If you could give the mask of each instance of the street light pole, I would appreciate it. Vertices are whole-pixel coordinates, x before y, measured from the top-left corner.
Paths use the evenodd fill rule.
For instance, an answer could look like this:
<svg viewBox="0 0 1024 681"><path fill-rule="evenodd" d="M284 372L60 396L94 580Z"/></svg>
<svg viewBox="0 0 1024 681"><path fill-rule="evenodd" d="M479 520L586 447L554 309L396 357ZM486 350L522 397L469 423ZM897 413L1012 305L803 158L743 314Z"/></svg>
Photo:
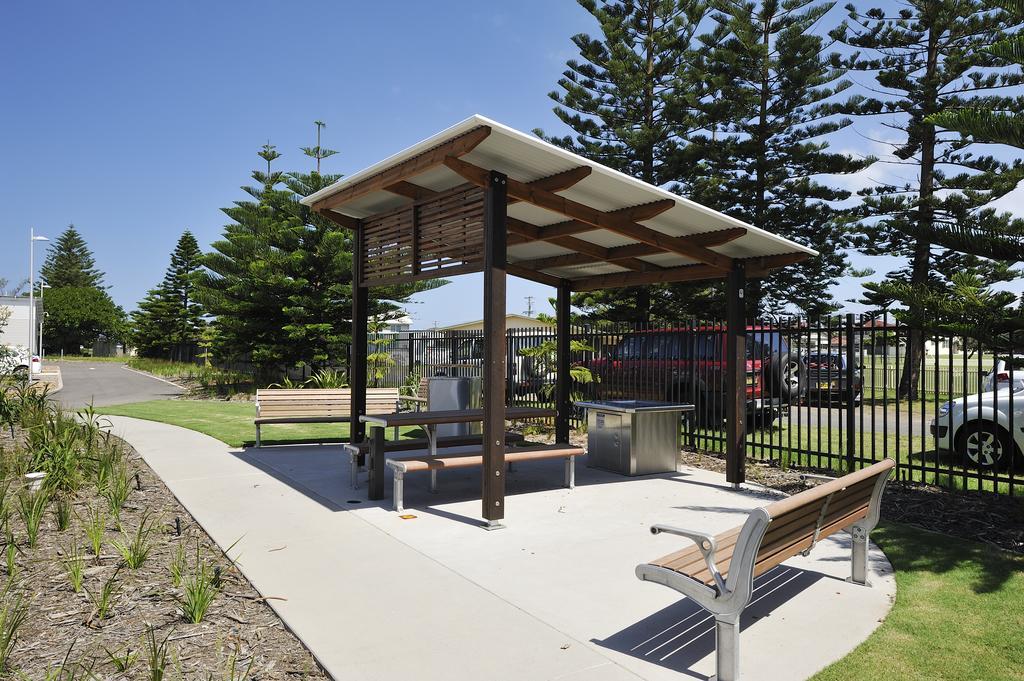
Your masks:
<svg viewBox="0 0 1024 681"><path fill-rule="evenodd" d="M29 353L29 375L31 380L32 372L32 360L35 355L34 350L34 343L36 331L35 326L34 285L35 270L34 263L34 245L36 241L49 241L48 237L35 235L34 228L30 228L30 274L29 289L30 293L29 300L29 343L28 347Z"/></svg>

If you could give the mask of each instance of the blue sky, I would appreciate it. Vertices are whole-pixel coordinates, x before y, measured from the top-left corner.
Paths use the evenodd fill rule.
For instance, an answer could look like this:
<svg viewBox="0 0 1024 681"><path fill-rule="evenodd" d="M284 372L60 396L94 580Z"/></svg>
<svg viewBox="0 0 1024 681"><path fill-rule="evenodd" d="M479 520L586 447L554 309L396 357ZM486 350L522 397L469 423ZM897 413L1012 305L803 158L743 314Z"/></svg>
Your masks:
<svg viewBox="0 0 1024 681"><path fill-rule="evenodd" d="M53 238L72 221L90 244L115 300L128 310L160 280L175 242L185 228L191 229L204 247L219 236L227 218L218 209L241 197L260 145L269 140L284 154L277 169L308 169L309 163L297 147L314 144L313 119L327 121L324 144L342 152L328 161L324 171L352 173L476 112L518 128L560 130L546 94L553 89L567 59L576 55L569 36L594 29L587 13L571 0L519 0L509 3L446 0L434 2L102 2L5 3L0 29L0 118L4 248L0 250L0 276L14 281L26 277L29 227ZM419 327L477 318L480 314L479 278L470 276L419 297L408 309ZM509 311L523 311L529 294L544 311L551 289L512 278L509 287ZM864 153L865 139L851 134L836 144ZM846 280L838 291L843 299L857 295L859 284ZM857 123L863 133L877 132L877 121Z"/></svg>

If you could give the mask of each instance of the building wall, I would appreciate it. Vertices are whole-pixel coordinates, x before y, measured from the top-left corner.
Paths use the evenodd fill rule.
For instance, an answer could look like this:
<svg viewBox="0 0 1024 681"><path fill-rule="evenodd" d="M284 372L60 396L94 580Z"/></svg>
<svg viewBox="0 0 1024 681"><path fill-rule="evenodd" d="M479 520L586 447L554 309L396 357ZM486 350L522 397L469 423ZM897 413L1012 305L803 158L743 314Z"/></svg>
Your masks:
<svg viewBox="0 0 1024 681"><path fill-rule="evenodd" d="M0 332L0 345L9 345L27 347L29 342L29 333L28 329L29 317L29 302L27 298L15 297L0 297L0 306L12 310L5 326ZM37 323L42 313L42 308L36 299Z"/></svg>

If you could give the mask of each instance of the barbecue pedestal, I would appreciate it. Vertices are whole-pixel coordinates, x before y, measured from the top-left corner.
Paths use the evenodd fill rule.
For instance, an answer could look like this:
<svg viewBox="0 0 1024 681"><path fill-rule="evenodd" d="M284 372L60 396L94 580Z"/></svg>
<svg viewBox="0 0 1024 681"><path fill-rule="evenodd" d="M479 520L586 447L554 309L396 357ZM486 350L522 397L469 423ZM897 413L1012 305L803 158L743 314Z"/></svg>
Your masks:
<svg viewBox="0 0 1024 681"><path fill-rule="evenodd" d="M587 408L588 440L587 465L629 476L676 472L679 458L682 412L693 410L694 405L655 401L625 400L578 402L577 406Z"/></svg>

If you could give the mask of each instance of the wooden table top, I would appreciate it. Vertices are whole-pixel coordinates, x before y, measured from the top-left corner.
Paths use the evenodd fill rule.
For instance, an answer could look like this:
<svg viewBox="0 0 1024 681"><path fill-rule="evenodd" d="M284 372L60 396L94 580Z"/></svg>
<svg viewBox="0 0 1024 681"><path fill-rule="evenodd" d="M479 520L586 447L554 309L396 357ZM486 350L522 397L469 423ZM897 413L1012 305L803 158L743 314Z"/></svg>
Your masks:
<svg viewBox="0 0 1024 681"><path fill-rule="evenodd" d="M484 418L483 409L417 411L386 414L362 415L359 420L372 425L387 427L482 422ZM505 412L505 420L522 420L538 418L551 418L557 415L556 409L525 407L508 407Z"/></svg>

